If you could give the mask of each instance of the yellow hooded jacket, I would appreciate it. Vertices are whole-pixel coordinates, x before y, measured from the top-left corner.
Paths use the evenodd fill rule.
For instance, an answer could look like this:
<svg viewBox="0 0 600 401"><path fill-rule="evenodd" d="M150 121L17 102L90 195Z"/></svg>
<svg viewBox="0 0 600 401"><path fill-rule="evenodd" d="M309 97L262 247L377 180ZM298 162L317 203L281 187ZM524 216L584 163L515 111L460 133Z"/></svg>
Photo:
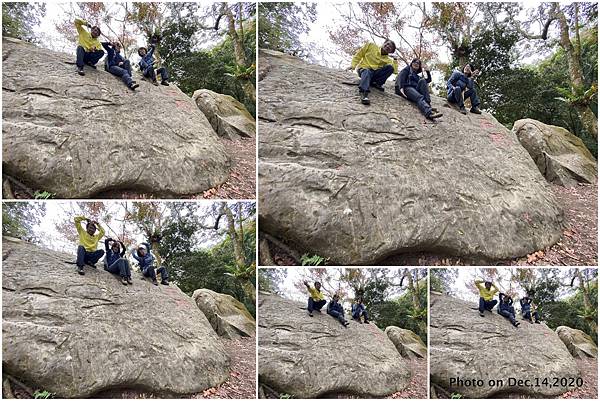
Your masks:
<svg viewBox="0 0 600 401"><path fill-rule="evenodd" d="M380 47L374 43L366 43L355 55L352 60L351 66L354 70L357 66L360 68L376 70L387 65L392 65L394 69L394 73L398 73L398 68L397 61L386 55L381 55L381 47Z"/></svg>
<svg viewBox="0 0 600 401"><path fill-rule="evenodd" d="M74 218L75 225L79 236L79 244L83 246L88 252L93 252L97 250L97 246L100 239L104 236L105 232L102 226L98 225L99 231L97 234L93 235L88 234L86 230L82 227L81 222L87 219L83 216L79 216Z"/></svg>
<svg viewBox="0 0 600 401"><path fill-rule="evenodd" d="M84 29L84 25L87 25L87 21L77 18L74 23L78 33L78 40L79 44L83 47L86 52L94 51L98 50L102 50L102 45L98 38L93 38L90 32Z"/></svg>
<svg viewBox="0 0 600 401"><path fill-rule="evenodd" d="M496 293L498 292L498 290L493 284L489 291L485 286L483 280L477 280L476 279L475 284L479 291L480 296L486 301L491 301Z"/></svg>

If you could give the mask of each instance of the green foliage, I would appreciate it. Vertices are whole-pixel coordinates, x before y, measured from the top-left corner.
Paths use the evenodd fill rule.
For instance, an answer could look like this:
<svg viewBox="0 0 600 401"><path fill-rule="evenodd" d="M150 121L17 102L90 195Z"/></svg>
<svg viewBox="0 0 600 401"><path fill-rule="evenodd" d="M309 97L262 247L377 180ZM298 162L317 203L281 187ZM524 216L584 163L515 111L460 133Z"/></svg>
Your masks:
<svg viewBox="0 0 600 401"><path fill-rule="evenodd" d="M40 19L44 17L46 12L46 3L8 2L2 2L2 36L18 38L29 41L35 41L36 39L33 31L33 27L40 23Z"/></svg>
<svg viewBox="0 0 600 401"><path fill-rule="evenodd" d="M308 32L308 24L316 20L316 3L304 3L300 4L296 3L278 2L261 2L259 5L259 16L258 23L259 27L258 38L259 47L269 49L285 52L296 52L302 49L303 46L299 39L302 34Z"/></svg>
<svg viewBox="0 0 600 401"><path fill-rule="evenodd" d="M442 268L437 268L433 269L430 269L430 286L431 290L436 291L441 293L452 294L451 286L458 276L458 272L456 269Z"/></svg>
<svg viewBox="0 0 600 401"><path fill-rule="evenodd" d="M294 396L286 393L282 393L281 395L280 393L280 399L292 399L293 397Z"/></svg>
<svg viewBox="0 0 600 401"><path fill-rule="evenodd" d="M302 266L316 266L325 265L323 264L328 260L318 255L314 255L304 254L301 257L301 262Z"/></svg>
<svg viewBox="0 0 600 401"><path fill-rule="evenodd" d="M462 399L463 397L463 395L462 394L453 392L450 396L451 399Z"/></svg>
<svg viewBox="0 0 600 401"><path fill-rule="evenodd" d="M258 290L273 293L282 294L280 287L284 280L287 276L287 269L267 268L262 268L258 270Z"/></svg>
<svg viewBox="0 0 600 401"><path fill-rule="evenodd" d="M39 224L45 213L46 207L45 203L29 202L3 202L2 207L2 234L15 237L34 242L37 242L38 239L32 228Z"/></svg>
<svg viewBox="0 0 600 401"><path fill-rule="evenodd" d="M46 390L42 391L36 390L33 395L34 397L34 399L47 399L54 398L55 394Z"/></svg>
<svg viewBox="0 0 600 401"><path fill-rule="evenodd" d="M56 195L57 194L46 191L35 191L34 194L34 198L37 199L50 199L55 197Z"/></svg>

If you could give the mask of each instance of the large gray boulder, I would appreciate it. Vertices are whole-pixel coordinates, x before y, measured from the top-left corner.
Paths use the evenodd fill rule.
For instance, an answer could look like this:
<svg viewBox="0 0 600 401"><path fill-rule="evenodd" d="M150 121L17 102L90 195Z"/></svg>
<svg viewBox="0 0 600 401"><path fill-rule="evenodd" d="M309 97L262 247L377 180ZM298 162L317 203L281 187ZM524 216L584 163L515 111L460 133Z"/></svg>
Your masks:
<svg viewBox="0 0 600 401"><path fill-rule="evenodd" d="M193 292L192 298L198 307L204 314L217 334L222 337L233 339L243 337L254 337L256 332L256 327L254 319L247 309L244 304L229 295L215 292L208 289L199 289Z"/></svg>
<svg viewBox="0 0 600 401"><path fill-rule="evenodd" d="M580 138L574 135L564 128L545 124L534 119L523 119L515 122L512 129L523 146L529 153L540 171L548 181L558 185L569 186L575 185L579 182L592 183L597 182L597 162Z"/></svg>
<svg viewBox="0 0 600 401"><path fill-rule="evenodd" d="M255 120L242 103L231 96L221 94L205 89L201 89L194 92L192 98L202 112L208 119L217 134L231 139L239 137L245 137L254 138L256 133L256 125Z"/></svg>
<svg viewBox="0 0 600 401"><path fill-rule="evenodd" d="M575 389L575 379L581 376L574 359L556 333L544 324L533 324L522 321L519 328L514 328L507 319L497 314L495 308L492 313L486 312L484 317L479 317L476 302L469 302L443 295L430 294L430 381L450 393L458 393L467 398L520 398L523 394L540 398L550 398ZM504 383L491 386L489 380L502 379ZM573 387L565 386L561 379L566 380L568 384L573 379ZM510 382L509 378L522 381L526 385ZM463 383L451 382L457 378L463 379ZM465 382L468 380L481 380L481 383ZM546 378L550 386L542 383ZM535 387L537 378L540 385Z"/></svg>
<svg viewBox="0 0 600 401"><path fill-rule="evenodd" d="M2 101L3 121L3 171L33 188L54 192L58 198L89 198L107 191L132 191L168 196L195 194L223 183L229 175L230 159L209 122L193 101L174 85L157 87L135 75L140 86L135 92L128 89L120 79L103 70L103 62L99 62L97 70L85 67L86 76L77 76L73 55L43 49L25 42L3 38Z"/></svg>
<svg viewBox="0 0 600 401"><path fill-rule="evenodd" d="M2 359L3 371L18 378L34 387L53 392L60 398L83 398L114 389L122 389L168 395L195 393L220 384L228 379L230 360L220 340L203 314L185 294L174 285L156 287L135 273L133 286L123 286L117 277L103 270L87 268L84 277L77 274L74 266L63 262L73 260L75 256L43 249L26 242L3 241L2 292Z"/></svg>
<svg viewBox="0 0 600 401"><path fill-rule="evenodd" d="M427 348L426 346L418 335L412 331L407 329L403 329L395 326L389 326L385 328L385 333L395 346L399 353L404 357L413 358L411 357L426 358L427 356Z"/></svg>
<svg viewBox="0 0 600 401"><path fill-rule="evenodd" d="M556 332L561 340L565 344L572 356L579 358L588 357L593 358L597 358L598 352L597 346L593 340L592 337L580 330L565 326L560 326L556 328Z"/></svg>
<svg viewBox="0 0 600 401"><path fill-rule="evenodd" d="M360 104L357 86L348 84L357 79L355 74L307 64L297 58L277 52L260 50L260 61L270 65L259 85L259 175L260 229L295 246L299 251L330 258L331 265L373 264L394 254L420 251L495 259L518 257L549 246L559 239L563 222L563 213L550 188L515 135L500 124L488 113L463 115L446 104L444 99L432 95L432 104L445 114L438 123L428 122L413 104L395 95L393 85L389 82L384 93L372 91L370 107Z"/></svg>
<svg viewBox="0 0 600 401"><path fill-rule="evenodd" d="M322 313L314 313L314 317L309 317L304 304L274 295L260 294L259 298L258 343L259 347L258 356L259 382L280 393L288 394L298 398L335 398L342 395L361 398L382 397L398 392L408 385L411 375L407 361L401 357L392 343L382 331L373 324L361 324L352 320L349 327L345 328L334 318L326 314L324 307Z"/></svg>

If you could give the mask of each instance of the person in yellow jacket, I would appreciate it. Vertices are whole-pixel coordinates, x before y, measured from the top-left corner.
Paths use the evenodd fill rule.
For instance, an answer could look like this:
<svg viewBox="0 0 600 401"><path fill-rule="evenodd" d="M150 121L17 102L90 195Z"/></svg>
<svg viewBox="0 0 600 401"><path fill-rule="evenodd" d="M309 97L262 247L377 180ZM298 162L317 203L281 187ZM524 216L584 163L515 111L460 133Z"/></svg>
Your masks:
<svg viewBox="0 0 600 401"><path fill-rule="evenodd" d="M87 218L83 216L78 216L74 218L75 225L79 238L79 245L77 251L77 261L76 263L79 275L84 275L83 266L87 265L95 268L95 265L104 254L104 249L97 250L98 243L105 233L105 231L98 222ZM84 229L81 223L85 221L86 223L86 228ZM99 228L99 232L96 235L97 228Z"/></svg>
<svg viewBox="0 0 600 401"><path fill-rule="evenodd" d="M321 307L325 306L326 302L324 294L320 291L321 287L321 283L317 281L314 283L314 287L312 287L304 280L304 284L307 288L309 293L308 304L308 308L307 308L309 316L313 317L313 311L321 312Z"/></svg>
<svg viewBox="0 0 600 401"><path fill-rule="evenodd" d="M396 51L396 44L392 41L387 39L380 48L374 43L366 43L354 56L349 70L354 70L358 67L358 74L360 78L359 91L361 103L367 105L371 103L368 97L371 86L382 91L384 90L383 86L389 77L394 73L398 72L397 58L391 54Z"/></svg>
<svg viewBox="0 0 600 401"><path fill-rule="evenodd" d="M78 34L78 44L76 52L77 56L76 62L77 66L78 74L83 76L85 73L83 69L85 64L94 68L98 62L104 55L104 51L101 43L98 38L101 36L101 29L97 26L92 26L85 20L77 18L74 23ZM84 27L90 28L89 32Z"/></svg>
<svg viewBox="0 0 600 401"><path fill-rule="evenodd" d="M479 292L480 297L479 302L479 313L483 318L485 310L491 312L493 308L497 303L498 301L493 299L494 296L499 290L491 281L475 280L475 285Z"/></svg>

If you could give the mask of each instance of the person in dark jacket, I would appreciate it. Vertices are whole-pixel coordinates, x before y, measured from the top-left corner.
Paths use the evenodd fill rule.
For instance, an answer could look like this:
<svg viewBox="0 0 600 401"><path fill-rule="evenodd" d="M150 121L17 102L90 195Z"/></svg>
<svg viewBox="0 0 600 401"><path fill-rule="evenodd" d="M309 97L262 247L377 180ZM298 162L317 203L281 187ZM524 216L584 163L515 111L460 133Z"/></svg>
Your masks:
<svg viewBox="0 0 600 401"><path fill-rule="evenodd" d="M335 294L328 304L327 307L327 313L332 316L339 320L340 323L346 327L349 325L349 322L345 321L344 312L343 306L339 302L339 295Z"/></svg>
<svg viewBox="0 0 600 401"><path fill-rule="evenodd" d="M431 102L428 85L431 81L431 74L427 66L422 66L421 60L417 59L413 59L411 63L401 70L396 79L395 90L396 94L408 99L412 102L416 103L422 114L430 121L443 116L436 109L431 107ZM424 69L427 78L422 78L420 75Z"/></svg>
<svg viewBox="0 0 600 401"><path fill-rule="evenodd" d="M165 285L169 285L168 280L168 274L166 268L163 266L159 267L159 269L155 270L154 265L154 258L151 252L151 246L147 243L142 243L137 249L132 250L132 255L137 261L139 265L141 271L144 277L149 277L154 285L158 285L157 278L157 273L161 274L161 284Z"/></svg>
<svg viewBox="0 0 600 401"><path fill-rule="evenodd" d="M123 81L130 89L135 90L139 85L133 79L130 61L125 59L120 53L121 49L120 43L116 42L112 43L106 42L102 42L102 45L107 52L106 63L106 70L115 76L120 77Z"/></svg>
<svg viewBox="0 0 600 401"><path fill-rule="evenodd" d="M528 295L520 299L521 311L523 318L533 324L532 315L535 320L535 323L540 324L539 313L535 309L532 313L533 300Z"/></svg>
<svg viewBox="0 0 600 401"><path fill-rule="evenodd" d="M161 84L167 86L168 86L168 75L167 71L165 67L158 68L156 71L154 68L155 60L153 55L155 50L155 44L150 44L147 49L144 47L140 47L138 50L138 54L141 58L140 62L138 63L144 77L150 79L153 84L157 86L158 85L156 73L160 74L161 78Z"/></svg>
<svg viewBox="0 0 600 401"><path fill-rule="evenodd" d="M497 310L499 314L505 317L512 323L514 327L518 327L520 324L515 317L515 311L513 306L513 301L511 297L505 294L501 293L499 295L499 302Z"/></svg>
<svg viewBox="0 0 600 401"><path fill-rule="evenodd" d="M124 257L126 251L126 247L122 242L107 238L105 241L105 250L106 252L104 269L113 274L119 274L121 278L121 283L124 285L132 285L131 274L129 263Z"/></svg>
<svg viewBox="0 0 600 401"><path fill-rule="evenodd" d="M471 102L471 113L477 114L481 114L479 108L480 102L474 86L475 78L480 74L478 69L472 71L472 67L470 64L466 64L463 69L463 71L455 70L451 75L447 83L447 99L450 103L455 104L459 107L461 113L467 114L466 108L464 106L464 99L469 98Z"/></svg>
<svg viewBox="0 0 600 401"><path fill-rule="evenodd" d="M352 305L352 318L362 324L361 317L365 318L364 319L364 323L368 324L369 322L368 317L368 313L364 304L363 301L362 297L358 297Z"/></svg>

